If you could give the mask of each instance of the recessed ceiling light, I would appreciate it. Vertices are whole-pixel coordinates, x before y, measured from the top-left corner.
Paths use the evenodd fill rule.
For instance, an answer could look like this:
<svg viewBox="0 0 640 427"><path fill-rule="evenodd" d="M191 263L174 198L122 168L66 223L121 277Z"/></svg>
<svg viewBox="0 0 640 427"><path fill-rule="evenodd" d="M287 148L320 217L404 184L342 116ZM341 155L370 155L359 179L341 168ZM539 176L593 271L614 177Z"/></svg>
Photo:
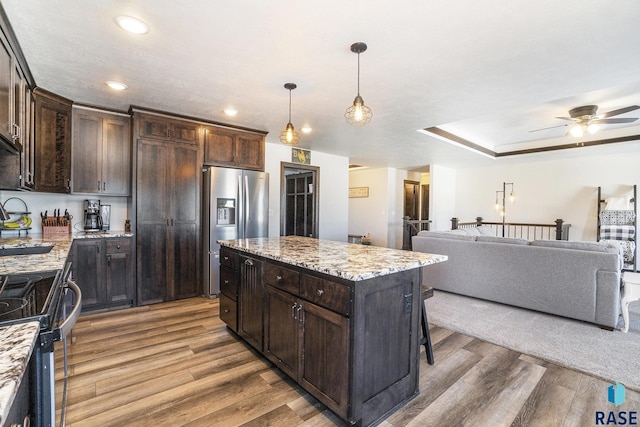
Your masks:
<svg viewBox="0 0 640 427"><path fill-rule="evenodd" d="M312 128L308 126L305 126L301 128L301 131L306 134L307 134L311 133L313 129Z"/></svg>
<svg viewBox="0 0 640 427"><path fill-rule="evenodd" d="M110 88L114 90L121 91L126 89L129 87L125 84L120 82L114 81L107 81L106 83Z"/></svg>
<svg viewBox="0 0 640 427"><path fill-rule="evenodd" d="M117 16L116 19L116 23L123 29L131 33L138 34L144 34L149 31L149 27L142 21L136 18L128 16Z"/></svg>
<svg viewBox="0 0 640 427"><path fill-rule="evenodd" d="M235 116L238 114L238 110L237 110L233 108L227 108L223 110L226 115L231 116Z"/></svg>

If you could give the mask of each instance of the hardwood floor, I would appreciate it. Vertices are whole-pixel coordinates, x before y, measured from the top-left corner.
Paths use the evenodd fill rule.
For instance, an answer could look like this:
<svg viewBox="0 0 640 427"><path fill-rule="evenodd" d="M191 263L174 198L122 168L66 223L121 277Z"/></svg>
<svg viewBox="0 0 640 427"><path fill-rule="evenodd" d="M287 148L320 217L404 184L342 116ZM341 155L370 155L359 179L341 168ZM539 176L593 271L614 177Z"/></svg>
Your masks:
<svg viewBox="0 0 640 427"><path fill-rule="evenodd" d="M174 302L81 316L73 331L73 344L69 346L69 377L66 421L69 426L294 426L343 426L343 422L229 331L218 317L218 299L193 298ZM607 401L608 382L431 325L431 333L436 363L429 366L421 353L420 395L379 424L385 426L595 426L595 411L640 411L640 393L626 390L626 402L617 408ZM56 352L56 378L59 383L63 376L60 352ZM63 386L57 383L56 389L59 399Z"/></svg>

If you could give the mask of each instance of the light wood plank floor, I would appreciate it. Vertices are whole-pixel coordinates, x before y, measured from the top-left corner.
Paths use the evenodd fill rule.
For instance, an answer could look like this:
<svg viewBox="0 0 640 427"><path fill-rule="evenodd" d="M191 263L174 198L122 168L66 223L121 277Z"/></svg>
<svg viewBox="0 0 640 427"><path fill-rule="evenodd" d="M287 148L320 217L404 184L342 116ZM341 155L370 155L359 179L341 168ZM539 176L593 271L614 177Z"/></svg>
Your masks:
<svg viewBox="0 0 640 427"><path fill-rule="evenodd" d="M218 299L194 298L175 302L81 316L73 331L73 344L69 346L70 374L68 392L67 425L72 426L307 426L340 426L345 425L327 409L226 329L218 316ZM420 395L382 422L381 426L595 426L595 411L640 411L640 394L627 389L626 402L617 408L606 401L608 382L431 325L436 364L429 366L421 353L420 380ZM61 393L62 361L57 351L56 370L58 399Z"/></svg>

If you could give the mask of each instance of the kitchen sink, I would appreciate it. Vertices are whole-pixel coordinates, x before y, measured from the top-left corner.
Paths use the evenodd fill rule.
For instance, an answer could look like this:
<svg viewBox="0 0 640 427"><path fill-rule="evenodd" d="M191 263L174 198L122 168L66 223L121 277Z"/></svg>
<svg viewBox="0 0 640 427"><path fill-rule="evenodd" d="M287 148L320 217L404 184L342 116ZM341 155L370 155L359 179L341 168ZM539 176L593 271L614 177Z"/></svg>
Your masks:
<svg viewBox="0 0 640 427"><path fill-rule="evenodd" d="M0 247L0 256L30 255L35 254L43 254L47 253L51 251L54 245L40 245L38 246L10 246Z"/></svg>

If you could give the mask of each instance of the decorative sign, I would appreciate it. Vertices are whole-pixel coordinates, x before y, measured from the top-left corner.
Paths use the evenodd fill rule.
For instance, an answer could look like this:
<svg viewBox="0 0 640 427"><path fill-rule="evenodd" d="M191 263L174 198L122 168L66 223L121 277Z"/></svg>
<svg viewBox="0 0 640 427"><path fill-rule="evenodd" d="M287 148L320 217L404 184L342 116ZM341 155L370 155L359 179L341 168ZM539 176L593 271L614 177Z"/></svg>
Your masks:
<svg viewBox="0 0 640 427"><path fill-rule="evenodd" d="M309 164L310 164L311 158L311 151L297 148L292 148L292 162L296 163Z"/></svg>
<svg viewBox="0 0 640 427"><path fill-rule="evenodd" d="M349 190L349 198L364 198L369 197L369 187L350 187Z"/></svg>

